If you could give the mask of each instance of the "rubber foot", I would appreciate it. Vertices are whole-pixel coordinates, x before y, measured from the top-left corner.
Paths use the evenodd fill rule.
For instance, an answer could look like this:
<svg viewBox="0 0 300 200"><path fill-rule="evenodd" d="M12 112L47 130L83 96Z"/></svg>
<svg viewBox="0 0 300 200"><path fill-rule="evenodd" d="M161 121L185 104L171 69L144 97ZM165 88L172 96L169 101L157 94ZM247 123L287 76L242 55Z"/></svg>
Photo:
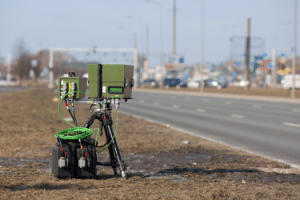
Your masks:
<svg viewBox="0 0 300 200"><path fill-rule="evenodd" d="M121 171L121 176L124 178L126 178L126 174L125 171Z"/></svg>

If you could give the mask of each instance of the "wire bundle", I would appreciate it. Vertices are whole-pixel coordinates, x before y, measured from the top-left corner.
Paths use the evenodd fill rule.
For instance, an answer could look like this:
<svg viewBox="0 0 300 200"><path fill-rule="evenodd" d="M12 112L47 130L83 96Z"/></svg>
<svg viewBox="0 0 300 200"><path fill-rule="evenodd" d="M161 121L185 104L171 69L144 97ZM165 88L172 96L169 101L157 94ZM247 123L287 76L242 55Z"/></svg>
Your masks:
<svg viewBox="0 0 300 200"><path fill-rule="evenodd" d="M74 125L65 120L65 119L61 114L60 109L60 105L63 99L69 94L78 92L84 94L88 96L86 93L79 91L73 91L75 92L70 92L64 95L61 99L58 106L58 110L61 117L65 122L74 128L65 129L65 130L58 132L60 133L55 134L55 137L58 138L58 137L63 140L77 140L86 139L90 137L92 135L94 130L97 130L97 134L95 142L95 147L97 147L96 143L99 135L100 129L98 128L91 129L83 127L77 127ZM116 131L117 133L118 123L118 110L116 110L117 120L117 124L115 132L111 140L103 150L99 152L98 153L102 152L107 149L115 137Z"/></svg>

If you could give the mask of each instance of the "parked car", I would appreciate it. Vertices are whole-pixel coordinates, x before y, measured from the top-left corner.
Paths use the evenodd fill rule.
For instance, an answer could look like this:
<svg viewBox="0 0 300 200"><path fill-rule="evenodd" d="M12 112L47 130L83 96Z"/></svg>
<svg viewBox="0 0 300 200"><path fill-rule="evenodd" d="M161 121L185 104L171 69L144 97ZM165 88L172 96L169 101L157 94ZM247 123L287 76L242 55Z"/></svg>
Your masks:
<svg viewBox="0 0 300 200"><path fill-rule="evenodd" d="M214 80L208 79L209 80L205 80L204 83L204 87L217 87L218 86L218 82Z"/></svg>
<svg viewBox="0 0 300 200"><path fill-rule="evenodd" d="M158 82L154 79L147 79L143 81L143 86L146 87L158 87L159 86Z"/></svg>
<svg viewBox="0 0 300 200"><path fill-rule="evenodd" d="M163 83L164 87L168 88L169 87L174 87L178 86L180 87L181 80L177 78L165 78L164 81L164 85Z"/></svg>
<svg viewBox="0 0 300 200"><path fill-rule="evenodd" d="M192 81L188 83L188 88L200 88L201 82L200 80L195 80L197 81Z"/></svg>
<svg viewBox="0 0 300 200"><path fill-rule="evenodd" d="M226 87L227 87L227 82L225 81L220 81L209 79L207 80L205 80L204 83L204 87L215 87L219 89Z"/></svg>
<svg viewBox="0 0 300 200"><path fill-rule="evenodd" d="M187 81L181 80L180 85L178 86L183 87L187 87L188 85Z"/></svg>

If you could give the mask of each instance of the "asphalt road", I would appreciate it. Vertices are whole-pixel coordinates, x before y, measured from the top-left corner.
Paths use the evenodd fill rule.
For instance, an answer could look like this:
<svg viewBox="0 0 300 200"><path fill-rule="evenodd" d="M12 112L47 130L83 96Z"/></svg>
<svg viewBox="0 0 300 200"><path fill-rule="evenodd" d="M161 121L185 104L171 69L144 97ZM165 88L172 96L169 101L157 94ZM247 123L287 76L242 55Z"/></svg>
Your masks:
<svg viewBox="0 0 300 200"><path fill-rule="evenodd" d="M135 99L126 102L122 101L120 107L120 112L123 112L148 119L163 124L169 124L173 128L195 135L214 141L229 145L233 147L287 163L293 167L300 168L300 104L255 100L250 100L231 98L175 94L169 93L150 93L143 91L133 91L132 97Z"/></svg>
<svg viewBox="0 0 300 200"><path fill-rule="evenodd" d="M17 90L24 89L24 87L12 86L0 86L0 93L13 91Z"/></svg>

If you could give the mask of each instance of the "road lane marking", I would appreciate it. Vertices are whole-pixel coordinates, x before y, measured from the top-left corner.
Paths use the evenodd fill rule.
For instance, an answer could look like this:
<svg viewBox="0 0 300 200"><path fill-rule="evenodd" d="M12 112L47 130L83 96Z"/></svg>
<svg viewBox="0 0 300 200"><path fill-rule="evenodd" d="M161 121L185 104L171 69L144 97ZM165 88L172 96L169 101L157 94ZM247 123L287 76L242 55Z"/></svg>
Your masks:
<svg viewBox="0 0 300 200"><path fill-rule="evenodd" d="M171 106L174 108L179 108L179 106L175 105Z"/></svg>
<svg viewBox="0 0 300 200"><path fill-rule="evenodd" d="M263 107L260 105L253 105L253 107L259 108Z"/></svg>
<svg viewBox="0 0 300 200"><path fill-rule="evenodd" d="M242 115L232 114L231 117L238 118L244 118L244 116Z"/></svg>
<svg viewBox="0 0 300 200"><path fill-rule="evenodd" d="M296 124L287 122L282 123L287 126L300 127L300 124Z"/></svg>
<svg viewBox="0 0 300 200"><path fill-rule="evenodd" d="M294 109L291 111L296 112L300 112L300 109Z"/></svg>
<svg viewBox="0 0 300 200"><path fill-rule="evenodd" d="M206 110L202 109L197 109L197 112L206 112Z"/></svg>

